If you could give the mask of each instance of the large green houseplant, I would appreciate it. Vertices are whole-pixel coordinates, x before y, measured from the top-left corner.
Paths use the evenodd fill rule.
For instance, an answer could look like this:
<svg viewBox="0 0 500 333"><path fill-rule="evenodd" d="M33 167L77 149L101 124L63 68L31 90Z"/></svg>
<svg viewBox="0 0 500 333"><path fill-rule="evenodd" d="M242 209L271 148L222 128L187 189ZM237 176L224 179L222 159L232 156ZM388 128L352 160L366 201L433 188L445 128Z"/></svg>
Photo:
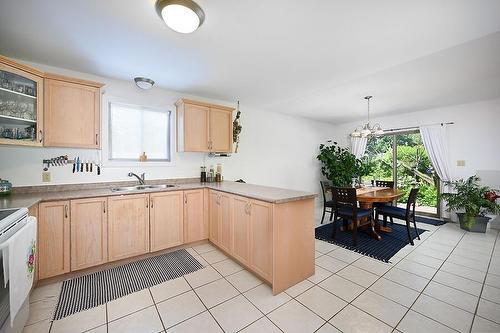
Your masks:
<svg viewBox="0 0 500 333"><path fill-rule="evenodd" d="M347 148L340 147L337 142L328 141L329 144L320 144L317 159L322 163L321 170L323 175L332 182L333 186L342 187L348 187L352 185L353 179L368 174L370 171L370 167L361 160L356 158Z"/></svg>
<svg viewBox="0 0 500 333"><path fill-rule="evenodd" d="M485 232L489 218L484 215L487 213L498 214L500 211L500 205L495 202L487 199L486 194L492 190L488 186L483 186L479 183L480 178L476 176L472 176L465 180L461 179L457 181L445 182L446 185L451 186L454 193L445 193L441 196L447 203L448 211L455 211L458 215L461 228L465 230L476 232Z"/></svg>

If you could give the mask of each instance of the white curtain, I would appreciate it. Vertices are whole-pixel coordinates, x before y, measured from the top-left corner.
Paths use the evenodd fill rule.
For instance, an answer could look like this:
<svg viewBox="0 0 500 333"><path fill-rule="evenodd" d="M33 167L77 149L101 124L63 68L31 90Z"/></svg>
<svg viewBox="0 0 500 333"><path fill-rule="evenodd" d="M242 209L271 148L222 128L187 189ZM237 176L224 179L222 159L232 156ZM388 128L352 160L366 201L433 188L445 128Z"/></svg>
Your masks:
<svg viewBox="0 0 500 333"><path fill-rule="evenodd" d="M438 125L420 126L420 131L423 142L430 159L435 170L441 181L441 185L440 192L447 191L443 183L443 182L452 180L453 179L446 134L446 127L439 124ZM442 200L441 205L441 210L444 216L449 216L445 210L445 204Z"/></svg>
<svg viewBox="0 0 500 333"><path fill-rule="evenodd" d="M367 144L367 138L365 137L351 137L351 153L355 155L358 159L362 157L365 153L366 148Z"/></svg>

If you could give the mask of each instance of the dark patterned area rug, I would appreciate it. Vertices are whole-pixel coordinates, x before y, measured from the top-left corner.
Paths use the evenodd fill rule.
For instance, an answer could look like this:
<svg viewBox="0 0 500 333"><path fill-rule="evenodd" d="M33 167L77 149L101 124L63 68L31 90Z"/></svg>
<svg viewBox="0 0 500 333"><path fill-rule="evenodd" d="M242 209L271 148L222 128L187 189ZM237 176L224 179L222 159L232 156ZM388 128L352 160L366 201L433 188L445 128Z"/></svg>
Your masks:
<svg viewBox="0 0 500 333"><path fill-rule="evenodd" d="M176 251L152 257L129 263L116 267L78 277L64 281L62 287L58 302L53 319L57 320L78 312L95 307L110 301L184 275L195 271L204 267L194 257L185 250L181 249Z"/></svg>
<svg viewBox="0 0 500 333"><path fill-rule="evenodd" d="M315 238L321 240L334 244L339 246L379 260L387 262L400 250L409 243L407 234L406 225L402 225L397 223L389 224L392 229L392 233L381 233L381 240L377 240L369 234L362 230L358 230L358 244L355 248L352 243L352 233L341 231L339 227L341 226L342 222L338 221L337 231L335 240L332 239L333 227L332 223L320 226L315 229ZM412 239L416 238L415 230L412 227ZM418 229L420 235L428 230Z"/></svg>

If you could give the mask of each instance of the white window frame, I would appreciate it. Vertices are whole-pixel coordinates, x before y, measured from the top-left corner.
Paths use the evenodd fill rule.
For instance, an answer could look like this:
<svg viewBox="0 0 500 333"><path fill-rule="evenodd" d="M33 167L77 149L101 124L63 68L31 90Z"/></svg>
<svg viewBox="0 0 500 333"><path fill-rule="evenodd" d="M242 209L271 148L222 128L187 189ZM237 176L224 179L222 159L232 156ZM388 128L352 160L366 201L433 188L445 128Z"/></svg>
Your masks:
<svg viewBox="0 0 500 333"><path fill-rule="evenodd" d="M120 98L103 95L102 104L102 110L104 110L102 120L103 138L102 155L101 153L103 167L162 167L175 166L175 156L176 158L175 141L176 135L175 130L176 114L174 106L168 107L138 105L139 104L129 103ZM142 162L138 160L116 159L110 159L111 137L111 125L110 121L111 115L110 109L112 104L123 106L129 106L134 108L148 110L158 112L170 112L169 123L169 131L168 144L170 152L170 160L149 160Z"/></svg>

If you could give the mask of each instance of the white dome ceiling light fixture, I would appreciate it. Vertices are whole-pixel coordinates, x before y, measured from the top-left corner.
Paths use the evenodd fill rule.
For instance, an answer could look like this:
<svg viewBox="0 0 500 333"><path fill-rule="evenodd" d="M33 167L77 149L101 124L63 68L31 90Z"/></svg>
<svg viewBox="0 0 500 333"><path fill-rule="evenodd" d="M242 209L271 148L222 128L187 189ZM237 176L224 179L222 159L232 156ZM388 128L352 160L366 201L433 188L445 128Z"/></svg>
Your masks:
<svg viewBox="0 0 500 333"><path fill-rule="evenodd" d="M361 128L359 127L354 130L350 135L352 137L361 137L365 138L371 136L379 136L384 134L384 131L380 125L380 124L376 123L375 125L371 126L370 121L370 99L374 97L372 96L365 96L364 99L367 100L367 108L368 112L367 121Z"/></svg>
<svg viewBox="0 0 500 333"><path fill-rule="evenodd" d="M191 0L157 0L155 5L157 13L161 17L168 27L177 32L186 34L191 33L198 29L204 21L205 15L200 6Z"/></svg>
<svg viewBox="0 0 500 333"><path fill-rule="evenodd" d="M152 88L155 82L152 80L148 78L142 77L135 77L134 79L135 83L139 88L144 90L148 90Z"/></svg>

